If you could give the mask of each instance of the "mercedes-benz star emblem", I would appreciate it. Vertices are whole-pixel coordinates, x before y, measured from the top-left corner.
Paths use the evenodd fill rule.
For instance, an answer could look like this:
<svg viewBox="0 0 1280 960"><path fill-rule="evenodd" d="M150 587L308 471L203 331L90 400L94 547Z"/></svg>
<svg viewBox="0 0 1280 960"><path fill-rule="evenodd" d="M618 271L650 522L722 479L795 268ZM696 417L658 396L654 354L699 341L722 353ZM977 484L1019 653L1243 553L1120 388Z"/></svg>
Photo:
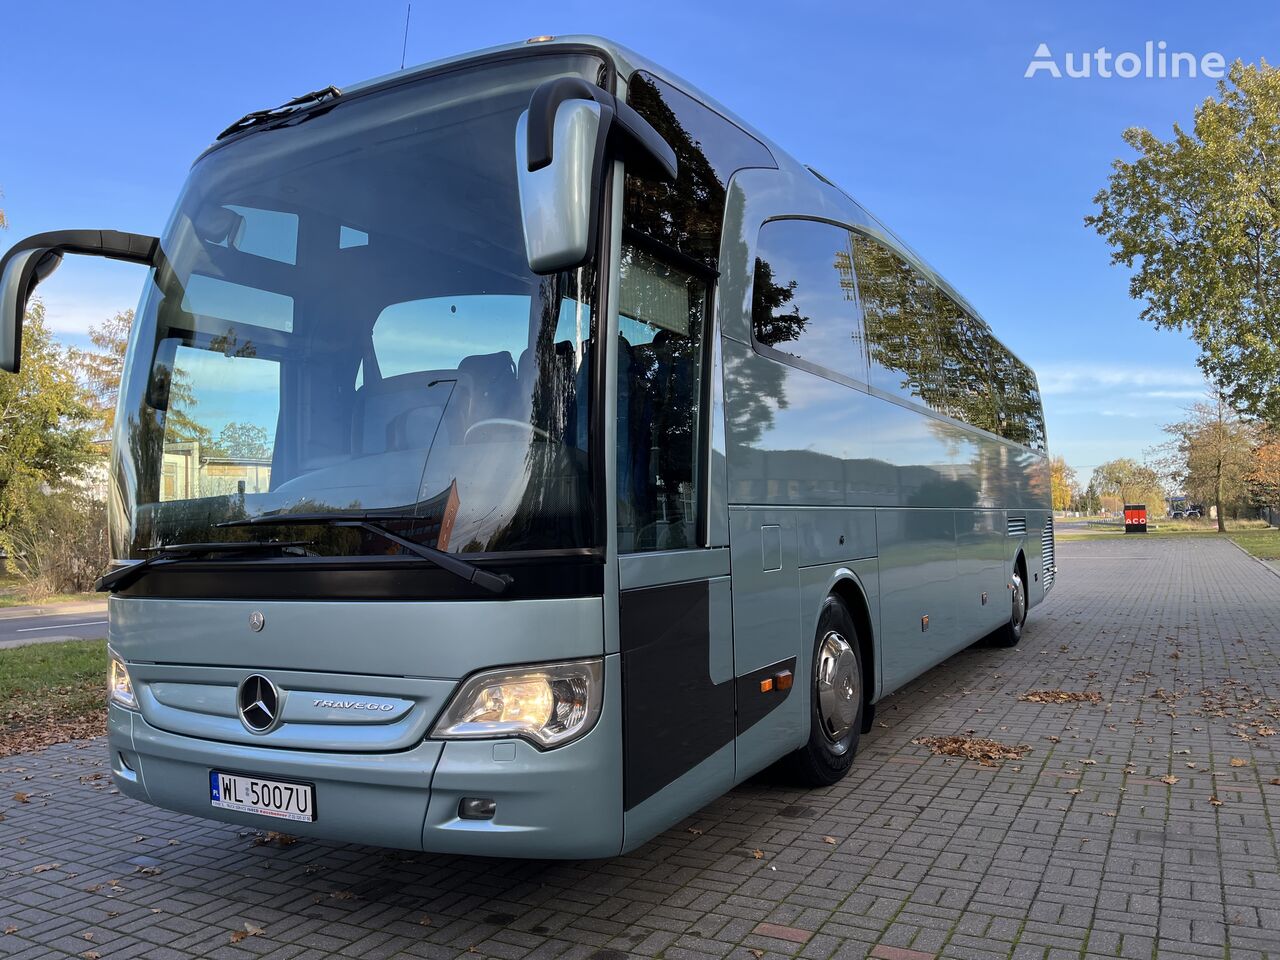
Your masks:
<svg viewBox="0 0 1280 960"><path fill-rule="evenodd" d="M238 702L239 714L244 724L252 731L258 733L265 733L275 725L279 713L280 697L277 689L272 682L263 676L254 674L248 677L239 685Z"/></svg>
<svg viewBox="0 0 1280 960"><path fill-rule="evenodd" d="M249 628L254 632L259 632L264 628L265 622L264 614L260 611L253 611L249 617Z"/></svg>

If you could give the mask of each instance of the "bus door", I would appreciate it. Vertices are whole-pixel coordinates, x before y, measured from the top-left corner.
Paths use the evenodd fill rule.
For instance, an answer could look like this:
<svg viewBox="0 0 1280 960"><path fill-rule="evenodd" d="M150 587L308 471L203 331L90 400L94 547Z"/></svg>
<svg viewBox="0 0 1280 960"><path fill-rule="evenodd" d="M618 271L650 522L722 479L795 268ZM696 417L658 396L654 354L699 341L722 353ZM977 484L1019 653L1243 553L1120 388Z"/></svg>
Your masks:
<svg viewBox="0 0 1280 960"><path fill-rule="evenodd" d="M619 558L619 646L621 654L624 769L623 795L627 837L653 834L728 790L734 777L734 688L732 608L727 523L723 516L723 443L710 411L718 408L717 351L711 350L710 282L637 247L623 244L616 367L617 493L617 538Z"/></svg>

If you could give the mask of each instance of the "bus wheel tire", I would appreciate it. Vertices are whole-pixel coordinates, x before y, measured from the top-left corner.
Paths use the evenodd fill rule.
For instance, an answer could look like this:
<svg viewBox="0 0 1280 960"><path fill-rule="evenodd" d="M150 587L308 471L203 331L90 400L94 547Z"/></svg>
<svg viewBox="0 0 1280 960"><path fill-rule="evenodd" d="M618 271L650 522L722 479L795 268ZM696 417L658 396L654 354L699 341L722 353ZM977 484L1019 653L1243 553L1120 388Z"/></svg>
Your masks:
<svg viewBox="0 0 1280 960"><path fill-rule="evenodd" d="M1027 616L1026 587L1020 570L1015 568L1011 576L1011 612L1009 620L993 634L993 645L997 647L1012 648L1018 644L1022 636Z"/></svg>
<svg viewBox="0 0 1280 960"><path fill-rule="evenodd" d="M818 620L815 642L811 686L810 735L807 743L787 758L787 765L795 780L807 786L828 786L843 778L852 764L861 735L864 706L864 680L856 626L844 602L832 595L825 601Z"/></svg>

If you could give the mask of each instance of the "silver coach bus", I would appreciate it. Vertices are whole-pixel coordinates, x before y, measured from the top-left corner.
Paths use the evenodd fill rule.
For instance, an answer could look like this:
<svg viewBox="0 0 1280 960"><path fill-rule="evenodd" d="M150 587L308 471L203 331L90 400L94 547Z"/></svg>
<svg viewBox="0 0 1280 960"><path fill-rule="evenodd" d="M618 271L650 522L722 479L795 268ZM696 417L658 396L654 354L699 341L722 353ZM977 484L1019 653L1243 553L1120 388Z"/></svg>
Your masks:
<svg viewBox="0 0 1280 960"><path fill-rule="evenodd" d="M576 37L535 40L398 73L341 91L331 87L238 120L198 160L160 238L101 231L45 233L17 244L3 260L0 366L17 368L26 298L67 253L112 257L149 266L121 384L110 472L112 567L98 585L110 594L109 742L114 781L125 794L170 809L254 827L403 848L507 857L602 857L629 850L778 760L805 784L832 784L846 773L879 700L980 638L1011 646L1054 580L1054 545L1042 410L1033 373L997 341L972 306L852 199L680 79L609 41Z"/></svg>

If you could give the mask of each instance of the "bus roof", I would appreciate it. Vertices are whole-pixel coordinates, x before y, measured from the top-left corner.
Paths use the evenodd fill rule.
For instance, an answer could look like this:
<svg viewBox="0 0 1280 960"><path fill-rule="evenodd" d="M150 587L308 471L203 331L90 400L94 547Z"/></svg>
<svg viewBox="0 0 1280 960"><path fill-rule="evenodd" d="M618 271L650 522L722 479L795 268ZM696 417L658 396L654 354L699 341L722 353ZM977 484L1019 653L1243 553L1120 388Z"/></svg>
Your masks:
<svg viewBox="0 0 1280 960"><path fill-rule="evenodd" d="M825 176L804 164L764 133L717 100L680 76L623 45L601 36L583 34L537 37L469 52L409 67L353 84L342 89L344 98L398 85L452 66L483 59L500 59L502 55L527 52L534 45L544 48L590 49L604 54L624 81L637 71L647 72L676 87L721 115L764 144L773 155L780 169L787 169L794 174L812 178L837 194L877 228L905 259L976 318L986 323L980 312L935 269L894 231L847 192Z"/></svg>

